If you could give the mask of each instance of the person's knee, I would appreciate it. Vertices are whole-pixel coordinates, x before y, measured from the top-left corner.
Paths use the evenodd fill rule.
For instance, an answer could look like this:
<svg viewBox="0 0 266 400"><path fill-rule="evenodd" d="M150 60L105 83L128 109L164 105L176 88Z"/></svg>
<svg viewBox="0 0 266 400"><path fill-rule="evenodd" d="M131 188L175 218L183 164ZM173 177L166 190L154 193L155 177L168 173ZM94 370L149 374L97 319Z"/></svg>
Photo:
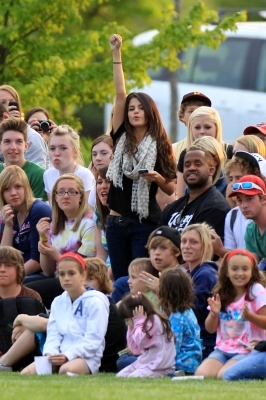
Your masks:
<svg viewBox="0 0 266 400"><path fill-rule="evenodd" d="M230 370L232 369L230 368L225 371L224 372L221 377L221 379L228 381L229 380L235 380L239 379L237 375L237 374Z"/></svg>

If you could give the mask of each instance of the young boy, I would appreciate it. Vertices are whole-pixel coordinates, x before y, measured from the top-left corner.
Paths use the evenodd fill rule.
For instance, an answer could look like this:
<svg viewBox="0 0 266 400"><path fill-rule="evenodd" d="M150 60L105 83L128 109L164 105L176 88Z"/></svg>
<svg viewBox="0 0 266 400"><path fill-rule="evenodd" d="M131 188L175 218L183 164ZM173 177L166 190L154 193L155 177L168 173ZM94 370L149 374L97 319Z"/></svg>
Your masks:
<svg viewBox="0 0 266 400"><path fill-rule="evenodd" d="M245 249L246 247L244 237L247 226L251 221L243 215L238 206L234 207L234 204L233 207L228 213L225 220L224 233L224 247L219 238L214 235L213 248L214 253L220 257L223 257L229 250L237 248ZM263 157L256 153L248 153L244 151L237 151L234 158L228 161L225 167L226 173L226 177L229 183L228 182L227 196L229 196L229 200L231 200L230 195L232 192L233 185L239 181L243 177L247 175L254 175L264 179L263 175L266 175L266 161Z"/></svg>
<svg viewBox="0 0 266 400"><path fill-rule="evenodd" d="M190 92L192 93L185 94L182 99L178 113L179 120L187 126L188 121L191 114L194 110L202 106L207 106L211 107L211 100L207 96L202 93L198 92ZM186 138L173 144L173 149L177 162L179 158L182 151L187 148L187 142Z"/></svg>
<svg viewBox="0 0 266 400"><path fill-rule="evenodd" d="M6 166L17 165L23 169L28 177L34 196L34 197L47 200L47 196L44 188L43 175L45 170L36 164L25 159L25 152L28 147L28 142L27 125L25 121L12 117L3 120L0 126L0 149L4 158L4 163L0 163L0 173Z"/></svg>

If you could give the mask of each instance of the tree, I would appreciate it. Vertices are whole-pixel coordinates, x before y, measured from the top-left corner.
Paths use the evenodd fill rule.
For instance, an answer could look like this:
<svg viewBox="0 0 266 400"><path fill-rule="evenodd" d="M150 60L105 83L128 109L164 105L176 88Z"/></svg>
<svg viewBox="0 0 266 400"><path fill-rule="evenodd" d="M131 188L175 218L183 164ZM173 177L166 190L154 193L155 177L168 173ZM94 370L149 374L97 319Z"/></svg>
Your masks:
<svg viewBox="0 0 266 400"><path fill-rule="evenodd" d="M108 41L110 34L117 31L125 38L123 49L123 60L129 89L136 86L140 87L149 80L147 73L148 68L165 66L172 70L176 69L180 64L180 60L175 56L179 51L185 49L190 45L202 43L215 47L224 39L224 31L228 29L235 29L235 23L243 18L243 14L237 14L223 19L212 32L201 32L201 25L217 20L217 14L207 9L201 1L197 2L187 16L178 21L172 7L168 7L159 26L159 33L150 44L144 45L137 48L132 45L132 35L126 28L118 26L115 22L106 24L99 30L93 30L85 29L82 16L92 5L97 0L8 0L0 0L0 78L0 82L10 84L18 90L27 108L38 105L47 106L58 122L78 123L71 117L75 106L88 102L102 103L113 98L112 68L111 57Z"/></svg>

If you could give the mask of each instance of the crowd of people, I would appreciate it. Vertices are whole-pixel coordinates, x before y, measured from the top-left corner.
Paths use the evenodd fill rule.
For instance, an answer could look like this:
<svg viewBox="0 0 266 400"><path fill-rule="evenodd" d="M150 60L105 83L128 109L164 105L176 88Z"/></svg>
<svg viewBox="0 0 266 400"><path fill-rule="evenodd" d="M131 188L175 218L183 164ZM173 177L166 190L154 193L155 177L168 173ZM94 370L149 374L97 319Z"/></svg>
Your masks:
<svg viewBox="0 0 266 400"><path fill-rule="evenodd" d="M151 96L141 92L126 93L121 51L123 39L115 33L109 39L113 60L113 71L116 96L107 132L94 140L91 150L91 164L84 166L78 133L68 125L58 125L52 121L47 110L41 107L34 107L24 115L17 90L8 85L0 86L0 257L0 308L6 310L11 300L24 299L22 308L6 328L8 341L0 338L0 372L20 371L24 374L39 374L38 368L34 356L46 356L53 373L76 375L94 374L100 371L115 372L117 377L165 377L201 376L229 380L266 378L266 280L263 272L266 266L266 122L247 127L233 144L223 143L221 119L210 98L199 92L186 93L181 102L178 117L187 127L187 138L171 145L157 107ZM44 313L35 311L41 303L45 305ZM4 320L0 311L0 322L4 328Z"/></svg>

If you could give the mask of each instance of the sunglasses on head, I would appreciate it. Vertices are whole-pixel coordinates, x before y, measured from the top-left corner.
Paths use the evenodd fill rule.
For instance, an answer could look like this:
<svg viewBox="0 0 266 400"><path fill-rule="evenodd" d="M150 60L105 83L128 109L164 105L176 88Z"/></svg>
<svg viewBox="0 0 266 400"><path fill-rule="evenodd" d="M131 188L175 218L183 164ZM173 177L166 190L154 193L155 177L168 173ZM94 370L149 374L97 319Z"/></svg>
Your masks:
<svg viewBox="0 0 266 400"><path fill-rule="evenodd" d="M242 182L240 183L235 183L233 186L233 191L238 191L239 189L243 189L247 190L256 189L260 190L263 194L265 194L263 189L259 186L252 182Z"/></svg>

